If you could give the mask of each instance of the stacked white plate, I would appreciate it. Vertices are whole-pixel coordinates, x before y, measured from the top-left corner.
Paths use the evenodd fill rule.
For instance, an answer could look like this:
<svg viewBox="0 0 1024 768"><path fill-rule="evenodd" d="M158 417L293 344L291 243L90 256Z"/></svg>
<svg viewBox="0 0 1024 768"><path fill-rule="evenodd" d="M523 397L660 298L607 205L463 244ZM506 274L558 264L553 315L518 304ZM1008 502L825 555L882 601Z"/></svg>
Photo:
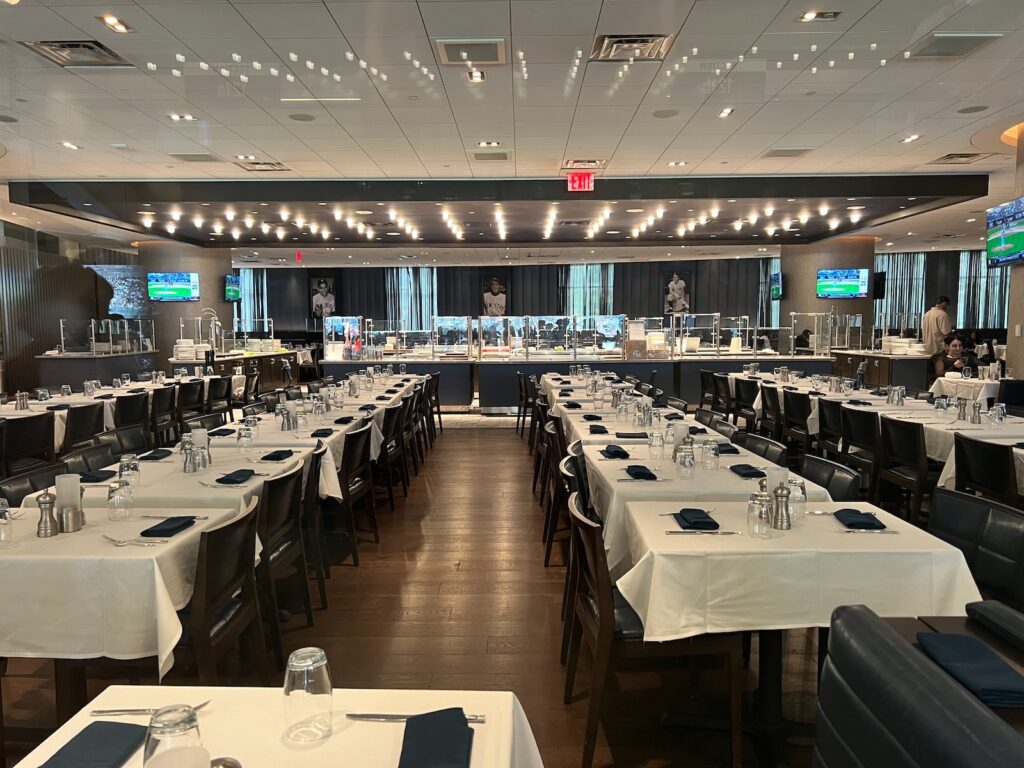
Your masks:
<svg viewBox="0 0 1024 768"><path fill-rule="evenodd" d="M274 352L278 347L278 340L274 339L266 339L262 341L262 352Z"/></svg>
<svg viewBox="0 0 1024 768"><path fill-rule="evenodd" d="M195 346L190 343L183 345L176 344L173 348L173 357L177 360L196 360Z"/></svg>

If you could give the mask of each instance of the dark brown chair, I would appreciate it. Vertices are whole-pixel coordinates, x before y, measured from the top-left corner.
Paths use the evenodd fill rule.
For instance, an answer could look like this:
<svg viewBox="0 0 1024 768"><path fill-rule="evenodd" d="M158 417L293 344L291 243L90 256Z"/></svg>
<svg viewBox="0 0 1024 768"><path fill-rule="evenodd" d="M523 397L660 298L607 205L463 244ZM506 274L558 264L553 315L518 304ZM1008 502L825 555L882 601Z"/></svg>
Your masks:
<svg viewBox="0 0 1024 768"><path fill-rule="evenodd" d="M0 418L0 479L6 478L8 474L6 463L6 428L7 418ZM2 720L2 713L0 713L0 720Z"/></svg>
<svg viewBox="0 0 1024 768"><path fill-rule="evenodd" d="M69 473L81 473L97 471L116 463L109 444L102 444L83 447L65 455L60 460L67 465Z"/></svg>
<svg viewBox="0 0 1024 768"><path fill-rule="evenodd" d="M308 395L319 394L321 389L321 385L319 381L311 381L306 384L306 390Z"/></svg>
<svg viewBox="0 0 1024 768"><path fill-rule="evenodd" d="M61 447L61 454L66 454L83 446L91 444L94 436L104 431L104 411L105 405L101 402L72 406L67 409L64 435Z"/></svg>
<svg viewBox="0 0 1024 768"><path fill-rule="evenodd" d="M217 413L198 416L187 420L182 425L183 434L190 432L194 429L205 429L210 430L222 427L226 424L226 412Z"/></svg>
<svg viewBox="0 0 1024 768"><path fill-rule="evenodd" d="M289 400L302 400L303 394L300 386L289 386L284 391L284 399Z"/></svg>
<svg viewBox="0 0 1024 768"><path fill-rule="evenodd" d="M67 473L67 465L62 462L42 467L38 467L28 472L12 476L0 483L0 497L4 498L12 508L21 506L25 497L55 485L55 476Z"/></svg>
<svg viewBox="0 0 1024 768"><path fill-rule="evenodd" d="M569 545L571 533L571 526L568 515L568 495L578 492L576 475L573 457L567 455L559 462L553 483L553 487L545 517L544 530L544 542L545 546L544 567L550 566L552 551L556 542L560 542L562 553L562 566L568 566L569 558Z"/></svg>
<svg viewBox="0 0 1024 768"><path fill-rule="evenodd" d="M811 455L804 455L800 473L803 478L824 487L828 492L833 501L857 501L860 497L860 476L858 472L841 464Z"/></svg>
<svg viewBox="0 0 1024 768"><path fill-rule="evenodd" d="M439 392L441 375L440 370L429 374L431 383L430 396L428 407L437 420L437 431L443 434L443 428L442 415Z"/></svg>
<svg viewBox="0 0 1024 768"><path fill-rule="evenodd" d="M139 454L149 449L149 433L146 427L139 425L135 425L101 433L94 438L96 444L104 444L109 446L115 459L119 459L122 455L131 454Z"/></svg>
<svg viewBox="0 0 1024 768"><path fill-rule="evenodd" d="M54 427L55 419L54 412L48 411L42 413L16 418L7 418L5 455L4 461L8 475L18 475L48 466L55 461L55 436Z"/></svg>
<svg viewBox="0 0 1024 768"><path fill-rule="evenodd" d="M816 398L818 402L819 430L817 440L819 452L825 458L837 457L841 454L843 433L842 428L842 401L822 396Z"/></svg>
<svg viewBox="0 0 1024 768"><path fill-rule="evenodd" d="M211 377L208 381L205 410L207 414L224 414L229 421L234 421L231 399L232 399L232 376L227 376Z"/></svg>
<svg viewBox="0 0 1024 768"><path fill-rule="evenodd" d="M760 433L777 441L781 441L783 436L784 421L778 387L761 384L762 414L760 425Z"/></svg>
<svg viewBox="0 0 1024 768"><path fill-rule="evenodd" d="M744 428L746 432L755 432L757 425L757 414L754 406L759 394L759 382L743 377L736 377L734 381L735 389L735 396L733 406L737 422L739 418L744 419Z"/></svg>
<svg viewBox="0 0 1024 768"><path fill-rule="evenodd" d="M705 426L711 426L717 420L721 420L721 415L706 409L701 406L696 409L694 413L694 417L697 422Z"/></svg>
<svg viewBox="0 0 1024 768"><path fill-rule="evenodd" d="M796 449L796 453L806 454L811 452L813 439L807 424L811 411L810 396L806 393L783 388L783 441L787 443L791 449Z"/></svg>
<svg viewBox="0 0 1024 768"><path fill-rule="evenodd" d="M1024 380L1018 379L1014 380L1008 379L1002 379L1000 383L999 389L996 401L1004 404L1008 406L1019 407L1024 406Z"/></svg>
<svg viewBox="0 0 1024 768"><path fill-rule="evenodd" d="M220 685L221 681L218 666L226 655L240 645L243 651L239 668L255 670L257 683L268 684L270 675L255 577L255 558L258 516L255 510L257 502L253 500L240 516L218 528L202 532L200 536L194 585L192 597L187 607L178 613L184 631L175 650L176 663L185 669L194 667L200 683L204 685Z"/></svg>
<svg viewBox="0 0 1024 768"><path fill-rule="evenodd" d="M880 421L879 437L878 474L874 502L879 505L882 483L888 484L904 492L909 500L909 519L914 525L919 525L923 496L929 495L937 484L939 469L931 465L927 457L923 424L883 416Z"/></svg>
<svg viewBox="0 0 1024 768"><path fill-rule="evenodd" d="M582 768L592 767L598 731L602 718L605 691L612 685L611 677L620 663L635 660L666 660L692 656L717 656L726 659L729 680L731 765L735 768L742 766L742 650L740 634L702 635L681 640L648 643L643 640L644 629L640 618L614 585L608 571L600 524L588 518L581 508L577 493L569 498L574 551L578 554L572 613L566 619L571 622L564 701L567 705L573 701L581 640L585 640L593 655L593 670L587 721L584 734Z"/></svg>
<svg viewBox="0 0 1024 768"><path fill-rule="evenodd" d="M268 392L270 393L265 393L259 396L259 398L265 405L267 412L274 413L277 406L282 402L281 393L277 392Z"/></svg>
<svg viewBox="0 0 1024 768"><path fill-rule="evenodd" d="M244 417L261 415L267 412L265 402L260 401L243 406L241 410L243 418Z"/></svg>
<svg viewBox="0 0 1024 768"><path fill-rule="evenodd" d="M714 372L707 370L700 370L700 397L698 403L698 408L706 406L713 409L715 401L715 395Z"/></svg>
<svg viewBox="0 0 1024 768"><path fill-rule="evenodd" d="M385 486L391 510L395 512L394 487L396 480L401 483L404 496L408 497L408 479L402 440L402 427L403 405L385 407L382 428L383 438L380 453L374 462L380 482Z"/></svg>
<svg viewBox="0 0 1024 768"><path fill-rule="evenodd" d="M878 418L877 413L843 405L841 411L842 448L840 453L839 462L857 469L867 481L868 497L874 499L878 480L878 469L879 435Z"/></svg>
<svg viewBox="0 0 1024 768"><path fill-rule="evenodd" d="M202 415L205 409L204 402L204 381L200 379L183 381L178 384L178 390L176 407L179 429L183 429L183 425L186 420Z"/></svg>
<svg viewBox="0 0 1024 768"><path fill-rule="evenodd" d="M787 467L788 461L788 452L786 446L779 442L757 434L748 434L745 439L744 444L745 449L754 454L766 459L779 466Z"/></svg>
<svg viewBox="0 0 1024 768"><path fill-rule="evenodd" d="M686 413L688 406L688 402L680 398L672 397L668 397L666 401L667 407L678 411L682 413Z"/></svg>
<svg viewBox="0 0 1024 768"><path fill-rule="evenodd" d="M379 531L376 517L372 469L370 457L371 427L367 424L359 428L345 433L341 464L338 473L342 496L341 505L332 505L325 512L329 540L344 537L350 539L351 553L354 565L359 565L358 548L358 529L356 525L357 510L361 508L364 512L373 542L379 542Z"/></svg>
<svg viewBox="0 0 1024 768"><path fill-rule="evenodd" d="M271 641L271 645L278 667L283 668L285 660L277 600L277 583L296 578L295 588L300 594L305 612L308 626L313 626L313 615L306 574L306 562L302 534L302 465L300 461L296 467L282 474L264 481L260 494L258 510L258 536L263 548L256 569L256 580Z"/></svg>
<svg viewBox="0 0 1024 768"><path fill-rule="evenodd" d="M231 400L231 409L241 409L248 405L255 403L258 398L259 378L259 374L254 372L245 373L245 382L243 390L240 396L236 396L232 391Z"/></svg>
<svg viewBox="0 0 1024 768"><path fill-rule="evenodd" d="M303 535L307 574L311 574L317 583L321 610L328 607L325 581L329 574L329 562L326 555L319 487L323 457L327 450L326 445L319 441L313 452L307 469L303 492L302 535Z"/></svg>
<svg viewBox="0 0 1024 768"><path fill-rule="evenodd" d="M177 393L177 385L171 385L153 389L151 393L150 412L150 428L155 446L162 447L173 445L177 442L179 426L176 407Z"/></svg>
<svg viewBox="0 0 1024 768"><path fill-rule="evenodd" d="M720 418L715 418L710 425L710 428L722 435L728 438L730 442L734 440L736 436L740 431L737 426Z"/></svg>
<svg viewBox="0 0 1024 768"><path fill-rule="evenodd" d="M727 422L731 417L735 419L732 400L733 400L729 384L729 375L722 373L716 373L713 378L714 394L714 401L710 409L724 418Z"/></svg>
<svg viewBox="0 0 1024 768"><path fill-rule="evenodd" d="M1012 507L1019 507L1021 503L1013 445L1006 445L971 438L958 433L954 435L954 452L956 468L956 491L977 494Z"/></svg>
<svg viewBox="0 0 1024 768"><path fill-rule="evenodd" d="M418 414L419 414L417 393L414 392L401 398L403 407L402 422L402 432L403 450L407 459L411 457L414 474L418 475L420 466L423 459L418 439Z"/></svg>
<svg viewBox="0 0 1024 768"><path fill-rule="evenodd" d="M143 391L142 393L121 395L114 398L114 422L115 428L119 428L138 425L148 426L149 408L149 394Z"/></svg>

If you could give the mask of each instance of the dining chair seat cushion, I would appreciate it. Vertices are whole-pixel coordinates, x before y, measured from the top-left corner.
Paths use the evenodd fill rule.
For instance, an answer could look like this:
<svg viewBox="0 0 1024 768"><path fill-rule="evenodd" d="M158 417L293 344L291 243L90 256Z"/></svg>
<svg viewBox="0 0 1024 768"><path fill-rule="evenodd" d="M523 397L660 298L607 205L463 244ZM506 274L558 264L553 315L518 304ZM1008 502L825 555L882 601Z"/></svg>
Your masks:
<svg viewBox="0 0 1024 768"><path fill-rule="evenodd" d="M618 639L631 640L643 638L644 630L642 621L637 613L633 609L617 587L612 587L612 593L614 609L615 627L614 635ZM588 606L596 618L598 611L597 601L589 594L587 600Z"/></svg>

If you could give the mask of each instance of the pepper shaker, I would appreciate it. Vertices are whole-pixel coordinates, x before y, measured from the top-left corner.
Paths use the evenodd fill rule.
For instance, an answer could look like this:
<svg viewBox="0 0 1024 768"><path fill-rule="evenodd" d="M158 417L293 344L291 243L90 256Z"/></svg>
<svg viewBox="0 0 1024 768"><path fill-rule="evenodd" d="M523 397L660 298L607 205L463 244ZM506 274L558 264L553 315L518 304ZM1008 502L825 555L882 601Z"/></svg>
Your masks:
<svg viewBox="0 0 1024 768"><path fill-rule="evenodd" d="M40 513L39 521L37 527L37 537L42 538L47 538L55 536L59 533L58 523L54 513L56 501L56 495L46 490L36 498Z"/></svg>
<svg viewBox="0 0 1024 768"><path fill-rule="evenodd" d="M780 530L787 530L791 529L792 525L791 515L789 505L790 489L783 483L782 483L772 492L773 498L773 509L774 513L772 522L773 528Z"/></svg>

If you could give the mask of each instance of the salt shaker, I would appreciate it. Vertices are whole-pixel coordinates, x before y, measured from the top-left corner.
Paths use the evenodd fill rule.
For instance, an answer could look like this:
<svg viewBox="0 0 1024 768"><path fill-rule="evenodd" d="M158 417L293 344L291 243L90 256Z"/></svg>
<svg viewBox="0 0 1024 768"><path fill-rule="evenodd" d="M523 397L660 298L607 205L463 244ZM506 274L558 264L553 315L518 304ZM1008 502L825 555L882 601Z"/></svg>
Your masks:
<svg viewBox="0 0 1024 768"><path fill-rule="evenodd" d="M37 537L42 538L47 538L55 536L59 533L58 523L54 513L56 499L56 495L46 490L36 498L40 512L40 516L37 528Z"/></svg>
<svg viewBox="0 0 1024 768"><path fill-rule="evenodd" d="M780 530L787 530L791 529L792 525L791 515L789 505L790 490L783 482L772 491L773 499L773 528Z"/></svg>

